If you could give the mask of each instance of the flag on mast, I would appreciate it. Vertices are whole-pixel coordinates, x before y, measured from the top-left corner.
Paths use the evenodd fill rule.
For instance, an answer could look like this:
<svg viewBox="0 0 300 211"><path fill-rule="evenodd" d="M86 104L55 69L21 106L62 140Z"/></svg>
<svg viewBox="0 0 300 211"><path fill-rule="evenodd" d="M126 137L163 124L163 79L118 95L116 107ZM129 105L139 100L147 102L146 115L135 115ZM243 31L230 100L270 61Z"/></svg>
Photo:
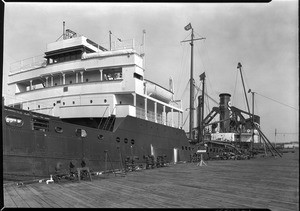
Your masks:
<svg viewBox="0 0 300 211"><path fill-rule="evenodd" d="M187 31L191 29L192 28L191 23L190 23L183 28Z"/></svg>

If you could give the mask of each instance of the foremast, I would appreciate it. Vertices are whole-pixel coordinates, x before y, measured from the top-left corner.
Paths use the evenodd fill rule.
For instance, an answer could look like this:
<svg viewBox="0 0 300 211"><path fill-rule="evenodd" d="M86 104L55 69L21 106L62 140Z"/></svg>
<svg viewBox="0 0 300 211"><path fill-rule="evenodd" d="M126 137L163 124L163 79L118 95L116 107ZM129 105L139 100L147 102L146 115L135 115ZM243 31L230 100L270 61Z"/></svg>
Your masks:
<svg viewBox="0 0 300 211"><path fill-rule="evenodd" d="M190 118L189 119L189 139L192 140L194 139L192 133L192 132L194 125L194 109L195 111L194 104L194 88L193 69L193 51L194 41L199 40L206 39L204 38L198 38L194 39L194 30L191 24L192 23L190 23L183 28L187 31L191 30L191 39L182 41L183 42L189 42L190 40L191 50L191 56L190 75L190 99L189 114Z"/></svg>

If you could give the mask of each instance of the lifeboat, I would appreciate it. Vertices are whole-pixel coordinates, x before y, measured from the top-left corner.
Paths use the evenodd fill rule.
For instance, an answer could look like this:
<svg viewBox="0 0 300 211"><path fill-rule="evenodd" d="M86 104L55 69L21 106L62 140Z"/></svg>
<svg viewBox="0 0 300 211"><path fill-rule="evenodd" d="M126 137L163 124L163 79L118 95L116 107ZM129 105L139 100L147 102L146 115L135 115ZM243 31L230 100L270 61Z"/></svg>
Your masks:
<svg viewBox="0 0 300 211"><path fill-rule="evenodd" d="M170 103L171 99L172 100L174 93L171 91L151 81L147 80L145 80L146 84L146 91L147 95L156 99L162 101L166 103Z"/></svg>

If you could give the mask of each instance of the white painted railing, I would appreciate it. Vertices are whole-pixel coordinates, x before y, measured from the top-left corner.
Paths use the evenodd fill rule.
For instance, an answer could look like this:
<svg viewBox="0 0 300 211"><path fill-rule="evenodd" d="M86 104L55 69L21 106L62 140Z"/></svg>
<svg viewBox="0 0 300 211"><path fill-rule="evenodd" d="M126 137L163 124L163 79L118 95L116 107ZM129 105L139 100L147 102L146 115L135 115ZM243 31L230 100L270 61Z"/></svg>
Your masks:
<svg viewBox="0 0 300 211"><path fill-rule="evenodd" d="M46 64L47 60L44 57L44 55L40 55L25 59L15 62L10 65L10 74L15 73L32 69L46 66Z"/></svg>

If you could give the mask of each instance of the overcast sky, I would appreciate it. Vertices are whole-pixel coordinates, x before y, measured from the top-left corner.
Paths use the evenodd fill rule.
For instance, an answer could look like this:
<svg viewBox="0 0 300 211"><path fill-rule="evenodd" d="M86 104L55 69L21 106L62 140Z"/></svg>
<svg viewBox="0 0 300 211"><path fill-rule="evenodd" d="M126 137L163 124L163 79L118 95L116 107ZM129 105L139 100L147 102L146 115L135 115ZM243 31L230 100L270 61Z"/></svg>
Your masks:
<svg viewBox="0 0 300 211"><path fill-rule="evenodd" d="M142 43L142 31L146 29L146 65L145 78L164 86L168 87L170 77L174 78L175 98L183 100L183 110L189 107L189 93L186 87L189 79L190 65L190 44L180 42L190 38L190 31L185 31L184 26L191 22L196 38L205 37L205 40L196 41L194 47L194 79L199 86L199 76L202 72L206 73L207 91L210 96L219 102L219 93L230 93L232 97L232 105L246 111L246 107L240 75L237 69L237 64L241 61L246 88L256 92L255 99L255 113L261 117L261 128L270 140L274 141L274 132L276 127L278 133L298 133L277 136L277 141L298 141L299 135L299 86L298 19L298 4L297 0L283 1L276 0L269 3L223 3L219 4L207 3L74 3L6 3L4 17L4 44L3 87L4 96L8 99L11 91L6 86L9 67L11 63L34 56L43 54L46 49L46 44L55 41L62 33L62 22L66 21L66 27L93 40L98 43L107 43L109 39L109 29L114 34L113 38L130 39L134 37L137 43ZM252 108L251 94L247 94L251 110ZM209 109L217 105L209 101ZM184 127L188 128L188 120Z"/></svg>

